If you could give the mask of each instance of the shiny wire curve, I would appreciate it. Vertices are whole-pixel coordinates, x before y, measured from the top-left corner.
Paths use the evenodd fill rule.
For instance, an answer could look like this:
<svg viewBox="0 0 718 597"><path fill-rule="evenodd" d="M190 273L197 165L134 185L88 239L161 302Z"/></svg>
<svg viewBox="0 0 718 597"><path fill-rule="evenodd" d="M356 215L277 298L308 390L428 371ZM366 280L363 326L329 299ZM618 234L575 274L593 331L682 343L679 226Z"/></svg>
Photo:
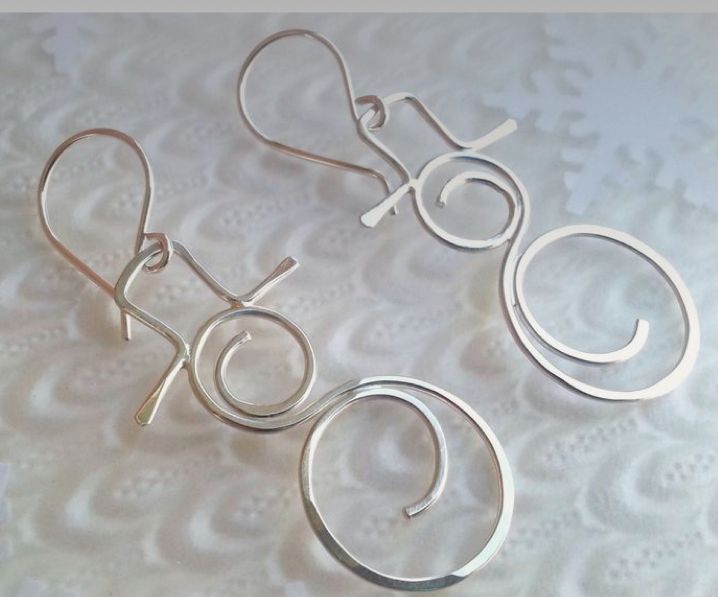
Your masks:
<svg viewBox="0 0 718 597"><path fill-rule="evenodd" d="M528 191L514 172L500 162L484 156L484 163L494 175L504 179L503 191L513 194L512 202L516 207L515 216L518 220L502 265L500 292L504 314L513 336L530 360L553 379L565 387L588 397L613 401L653 399L669 393L684 381L694 366L700 346L700 327L696 308L690 292L675 268L663 257L644 243L625 233L609 228L591 225L575 225L555 229L537 238L521 253L520 246L530 218L530 203ZM621 347L605 353L597 353L579 350L566 345L549 334L537 321L528 307L524 289L524 282L528 267L537 254L552 243L571 237L594 237L614 243L630 250L652 265L668 284L675 296L682 314L684 325L684 341L677 364L657 382L642 388L631 390L613 390L586 383L568 374L548 359L535 343L568 360L597 365L604 365L630 359L639 353L645 344L650 326L646 320L637 319L630 339Z"/></svg>
<svg viewBox="0 0 718 597"><path fill-rule="evenodd" d="M520 246L529 224L530 205L528 193L516 175L504 165L478 152L516 130L516 121L509 119L478 139L467 141L456 137L427 106L411 93L401 92L382 97L374 95L355 98L347 63L335 45L319 34L305 30L291 30L277 33L260 42L250 54L240 72L238 87L238 106L245 123L260 140L290 155L347 169L361 170L324 156L317 156L272 140L258 130L246 111L246 76L253 62L262 49L280 39L292 36L303 36L319 42L329 49L339 66L352 115L359 135L396 173L401 181L382 200L361 215L360 222L367 227L374 227L389 213L395 213L398 204L405 195L412 198L415 212L422 226L441 242L454 249L472 251L488 250L508 245L502 268L500 291L504 314L512 334L525 354L540 368L557 382L588 397L610 400L631 400L655 398L674 390L688 375L696 362L700 341L700 330L697 312L690 292L678 273L668 261L645 244L627 234L608 228L587 225L558 228L536 239L521 253ZM642 319L637 319L632 334L622 346L606 352L593 352L577 349L559 341L540 325L529 308L525 297L524 282L527 269L538 252L561 238L592 236L614 243L635 253L654 267L672 289L682 314L685 333L680 357L674 368L656 382L644 388L623 391L600 388L569 375L548 359L536 344L563 358L585 364L606 365L631 359L641 352L649 336L650 324ZM451 194L465 185L475 183L487 186L500 194L508 204L509 212L504 227L488 239L472 238L451 232L434 219L429 211L425 189L441 167L451 163L463 163L466 169L444 181L435 200L436 206L447 207ZM415 178L394 152L376 137L375 132L387 124L392 106L399 103L408 103L453 150L428 161ZM369 106L361 115L356 108L357 104Z"/></svg>
<svg viewBox="0 0 718 597"><path fill-rule="evenodd" d="M153 245L139 253L127 266L118 280L115 295L116 302L123 311L168 339L176 347L176 356L138 414L140 422L150 423L169 384L181 369L186 369L193 392L203 406L220 421L235 427L264 432L283 430L316 417L317 421L308 435L301 460L300 477L303 501L310 523L318 537L336 559L358 575L381 586L411 590L428 590L455 584L486 564L497 552L507 535L513 511L514 493L510 468L498 441L486 423L464 402L440 388L412 378L396 377L376 377L350 382L311 402L305 401L315 381L315 356L308 339L298 326L278 312L245 302L242 296L234 295L211 277L183 245L175 240L172 253L184 260L218 296L230 302L231 306L208 320L199 330L190 344L175 330L140 307L126 296L130 287L145 265L162 253L162 246ZM431 485L423 497L403 509L405 517L412 518L424 512L438 501L445 487L448 473L448 454L445 437L438 419L416 393L448 403L472 424L488 447L498 482L499 508L491 536L469 561L447 574L423 578L405 578L384 574L360 562L328 528L317 503L312 484L314 458L319 441L327 427L343 410L359 401L374 400L391 400L412 408L427 426L435 448L434 471ZM226 376L229 361L251 338L247 331L236 334L221 350L214 369L214 392L201 378L200 363L209 338L220 325L248 317L257 317L274 322L291 334L304 351L305 369L300 388L287 400L263 407L238 399L228 387ZM262 283L266 286L276 283L277 277L287 275L288 267L283 263ZM256 297L264 293L256 289L251 294Z"/></svg>
<svg viewBox="0 0 718 597"><path fill-rule="evenodd" d="M415 379L402 377L375 377L352 382L336 390L322 399L327 405L307 437L301 459L300 480L303 502L311 525L321 542L336 559L357 575L373 583L392 589L419 591L434 590L454 585L486 565L497 554L508 534L514 509L514 484L508 461L498 440L484 420L467 404L457 397L435 386ZM333 420L345 410L359 401L369 399L397 399L418 410L430 422L430 411L408 391L439 400L447 404L469 421L488 448L497 480L499 504L490 536L468 561L450 572L427 577L409 578L386 574L362 563L329 528L321 513L313 487L313 465L319 443L324 433Z"/></svg>
<svg viewBox="0 0 718 597"><path fill-rule="evenodd" d="M103 128L95 128L78 132L67 139L56 148L48 159L44 167L39 180L37 196L40 221L45 234L55 248L66 260L104 292L112 297L114 293L114 286L92 268L59 239L50 225L47 203L47 193L52 174L60 158L68 148L83 140L100 136L116 139L129 146L139 159L143 172L145 185L140 218L135 239L134 252L139 254L147 234L148 222L153 202L154 192L154 180L151 166L143 149L133 137L115 129ZM131 329L128 317L123 314L121 320L123 337L128 340L131 338Z"/></svg>
<svg viewBox="0 0 718 597"><path fill-rule="evenodd" d="M684 382L695 365L700 348L700 329L697 311L691 295L680 275L670 262L647 245L632 236L613 229L591 225L575 225L555 229L534 240L522 255L517 257L509 252L505 261L502 281L506 315L516 338L529 358L557 382L584 395L605 400L643 400L656 398L668 394ZM523 286L527 267L538 252L552 243L571 237L591 237L606 240L630 250L651 265L670 286L680 309L684 326L684 338L679 359L670 371L653 384L635 390L611 390L586 383L562 371L544 356L528 339L519 326L523 323L543 346L567 359L583 363L602 365L629 360L638 354L645 345L650 326L648 321L637 319L630 339L621 347L609 352L599 353L578 350L561 343L540 326L527 306Z"/></svg>
<svg viewBox="0 0 718 597"><path fill-rule="evenodd" d="M230 304L229 308L210 319L207 336L221 324L240 318L261 319L275 324L289 333L302 349L305 361L303 379L299 388L286 400L278 404L263 406L243 401L231 392L226 379L228 362L239 348L251 340L251 336L246 332L242 332L231 339L220 354L214 371L220 394L229 406L252 416L271 416L285 411L302 402L310 392L316 376L315 356L307 337L296 324L278 312L254 304L268 291L298 267L298 262L291 257L284 260L256 287L249 292L241 295L233 293L217 281L199 262L184 245L177 241L171 241L171 254L181 258L217 297ZM122 312L128 314L167 339L175 348L175 356L155 386L136 413L136 421L142 425L151 424L170 385L180 370L187 368L194 350L179 332L129 299L128 291L140 272L146 269L146 265L162 255L165 249L157 242L137 254L127 265L118 279L114 292L115 301Z"/></svg>
<svg viewBox="0 0 718 597"><path fill-rule="evenodd" d="M151 424L169 388L181 370L186 369L193 392L203 406L214 416L226 424L255 431L278 431L317 417L307 438L300 464L300 485L305 509L311 525L318 537L336 559L358 575L381 586L414 590L424 590L452 585L486 564L496 553L507 535L513 511L514 493L511 472L500 444L486 423L463 401L439 388L415 379L400 377L373 377L350 382L313 401L306 401L316 378L315 354L304 331L282 313L254 304L298 267L298 261L287 257L259 284L244 294L233 293L213 277L181 242L171 240L165 233L146 233L152 195L152 177L146 157L139 146L131 137L109 129L93 129L71 137L56 150L43 171L39 188L40 218L48 237L68 260L105 291L111 293L124 318L133 318L161 335L175 347L174 357L135 415L140 425ZM360 562L329 529L320 512L313 488L313 463L318 444L327 427L345 409L363 400L392 400L413 409L426 425L434 446L434 472L429 488L420 499L402 509L407 519L420 515L437 502L445 488L448 474L448 450L441 424L422 398L429 397L445 402L470 422L488 447L498 482L499 506L491 536L469 561L447 574L423 578L405 578L384 574ZM49 177L58 158L73 143L94 135L106 135L125 141L137 152L145 168L146 189L135 254L122 271L114 287L77 257L56 236L48 223L46 193ZM249 332L241 331L230 339L220 351L214 367L214 391L210 391L201 378L199 364L205 347L213 332L226 323L250 318L261 319L277 325L291 336L301 348L304 356L304 373L298 389L288 398L275 404L259 405L241 399L230 389L227 378L230 362L252 338ZM217 297L229 304L228 308L211 317L199 330L190 344L180 333L130 299L127 293L142 271L153 273L159 271L175 258L181 259ZM370 98L362 101L376 105L381 110L381 102ZM147 248L142 249L143 240L152 241Z"/></svg>
<svg viewBox="0 0 718 597"><path fill-rule="evenodd" d="M318 42L330 52L339 67L344 91L351 115L355 123L360 118L355 103L363 104L372 101L368 97L356 98L348 67L342 55L333 43L323 36L313 31L301 29L292 29L278 32L262 40L250 53L244 62L240 70L237 86L237 104L240 115L250 132L259 140L273 148L285 154L332 167L365 175L378 180L386 193L390 192L390 182L380 171L364 166L318 154L274 140L261 131L249 114L247 107L247 80L255 61L261 52L270 45L280 40L292 37L299 37ZM378 105L378 99L371 105Z"/></svg>
<svg viewBox="0 0 718 597"><path fill-rule="evenodd" d="M516 121L509 119L488 133L474 140L463 140L454 135L442 121L421 100L411 93L402 92L383 97L372 95L356 97L347 64L338 48L327 38L313 31L302 29L292 29L278 32L267 37L254 47L240 69L237 86L237 104L240 115L246 126L255 137L272 148L288 155L325 165L369 176L380 181L384 189L385 198L361 217L361 222L368 227L374 227L388 212L397 213L397 202L406 195L413 196L419 220L443 241L465 249L477 249L471 245L479 241L462 244L462 239L444 230L434 222L429 226L425 221L426 211L418 209L421 191L426 177L414 178L408 168L388 146L379 140L375 133L388 123L391 106L398 103L407 103L419 114L444 141L456 150L463 150L470 156L477 151L490 145L516 130ZM273 43L291 37L302 37L319 43L330 52L339 67L344 91L353 121L360 139L393 170L400 180L399 184L393 188L388 178L380 171L295 147L271 138L261 131L248 112L247 103L247 80L255 61L261 52ZM360 115L356 105L368 106L367 110Z"/></svg>

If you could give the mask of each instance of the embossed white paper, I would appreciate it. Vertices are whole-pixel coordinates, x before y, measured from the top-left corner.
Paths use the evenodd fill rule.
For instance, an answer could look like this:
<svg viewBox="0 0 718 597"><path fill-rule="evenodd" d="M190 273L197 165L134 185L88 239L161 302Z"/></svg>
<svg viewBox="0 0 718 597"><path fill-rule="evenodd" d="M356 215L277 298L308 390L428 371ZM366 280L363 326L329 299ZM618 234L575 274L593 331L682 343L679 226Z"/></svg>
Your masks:
<svg viewBox="0 0 718 597"><path fill-rule="evenodd" d="M715 265L718 255L718 43L712 16L369 15L41 15L0 17L1 286L0 467L0 594L16 596L175 595L378 595L386 592L357 578L325 553L302 512L296 469L308 425L264 436L226 427L203 411L181 375L149 428L138 428L132 416L171 356L169 347L137 323L131 343L121 341L117 307L53 251L37 223L35 186L44 162L56 144L84 127L115 127L136 136L153 162L158 190L151 226L183 241L229 288L250 288L287 254L301 261L301 269L263 300L303 326L317 352L317 395L356 376L409 374L446 388L466 400L491 425L509 455L516 486L516 511L507 542L494 561L445 595L713 595L718 593L718 474ZM283 156L256 142L240 122L235 105L236 74L247 53L263 36L288 27L311 27L338 43L350 64L357 94L413 91L461 137L479 137L508 117L518 119L518 131L485 150L514 170L531 192L533 208L529 239L558 226L583 222L616 228L639 238L672 261L694 296L704 334L695 372L671 395L643 403L614 404L587 400L554 384L523 357L504 322L498 297L502 249L470 254L453 251L426 234L407 203L372 230L361 227L358 216L382 198L372 181ZM496 500L486 452L459 418L435 405L449 442L450 465L446 492L432 510L408 522L400 508L423 494L433 469L431 440L418 419L403 408L378 403L350 409L325 435L315 464L318 495L332 526L358 555L387 572L416 575L444 572L471 553L490 528ZM596 241L578 239L541 254L527 277L527 295L538 320L559 339L586 350L609 350L626 341L637 316L651 321L649 340L638 361L606 372L579 367L570 371L614 388L634 387L664 374L679 354L682 328L674 298L659 276L636 257ZM100 140L70 153L58 169L50 210L65 240L112 280L131 257L143 182L133 155ZM280 138L372 166L381 165L356 138L340 94L334 64L318 49L297 42L260 61L251 100L256 119ZM233 361L232 384L261 401L271 401L291 385L301 363L287 344L258 330L256 348ZM137 298L190 334L219 303L181 266L143 280ZM397 109L383 138L415 168L447 149L410 110ZM489 193L468 189L440 217L488 236L503 224L507 208Z"/></svg>

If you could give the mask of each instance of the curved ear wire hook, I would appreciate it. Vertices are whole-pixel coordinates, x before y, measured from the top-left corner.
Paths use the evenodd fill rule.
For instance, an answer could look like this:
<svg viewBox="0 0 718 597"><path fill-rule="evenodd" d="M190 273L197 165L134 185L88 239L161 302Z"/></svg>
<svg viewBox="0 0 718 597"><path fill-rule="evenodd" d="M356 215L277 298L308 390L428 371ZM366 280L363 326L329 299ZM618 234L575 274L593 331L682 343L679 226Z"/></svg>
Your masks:
<svg viewBox="0 0 718 597"><path fill-rule="evenodd" d="M145 152L134 138L118 130L105 128L96 128L82 131L73 135L67 139L56 148L46 163L40 178L38 188L38 203L40 219L45 234L61 255L109 296L114 297L114 286L90 267L61 241L50 226L47 205L47 193L51 175L59 159L68 148L82 140L97 136L105 136L120 140L131 148L139 159L142 166L145 182L145 189L140 217L134 247L135 253L139 253L147 235L147 225L154 195L154 183L152 171ZM123 337L128 341L131 337L130 321L128 313L122 313L121 322ZM151 272L166 263L166 259L162 259L161 263L151 266Z"/></svg>
<svg viewBox="0 0 718 597"><path fill-rule="evenodd" d="M355 172L378 179L384 187L386 195L384 199L360 218L363 224L371 228L388 212L396 213L398 201L404 196L416 191L417 181L410 171L392 150L379 140L374 133L386 125L389 118L389 108L392 104L406 102L420 115L445 142L456 149L477 151L488 146L516 130L516 122L512 119L507 120L486 134L474 140L464 141L452 134L443 122L422 102L413 94L404 92L392 94L383 98L375 95L355 96L348 67L341 53L333 43L323 36L310 30L294 29L278 32L264 39L251 51L240 70L237 87L237 103L241 117L254 136L271 147L286 154L333 167ZM328 49L339 66L344 90L359 138L397 173L402 182L396 188L392 189L385 175L377 170L310 152L272 139L259 129L248 113L246 105L247 77L258 55L267 47L276 41L290 37L303 37L318 42ZM368 105L369 109L360 115L356 105Z"/></svg>
<svg viewBox="0 0 718 597"><path fill-rule="evenodd" d="M288 155L336 168L358 173L379 180L387 194L391 192L391 187L385 175L375 169L311 152L274 140L260 130L249 114L246 105L246 96L247 78L257 57L266 47L279 40L291 37L301 37L318 42L329 50L340 69L345 94L351 115L356 125L361 138L366 143L384 159L391 162L391 158L383 154L383 150L364 135L359 124L360 117L355 104L371 104L375 113L369 126L373 129L382 127L388 118L383 101L375 96L364 96L357 98L355 95L348 67L342 55L335 45L325 37L313 31L301 29L291 29L278 32L266 38L252 50L241 67L237 85L237 103L239 112L246 125L255 137L273 148Z"/></svg>

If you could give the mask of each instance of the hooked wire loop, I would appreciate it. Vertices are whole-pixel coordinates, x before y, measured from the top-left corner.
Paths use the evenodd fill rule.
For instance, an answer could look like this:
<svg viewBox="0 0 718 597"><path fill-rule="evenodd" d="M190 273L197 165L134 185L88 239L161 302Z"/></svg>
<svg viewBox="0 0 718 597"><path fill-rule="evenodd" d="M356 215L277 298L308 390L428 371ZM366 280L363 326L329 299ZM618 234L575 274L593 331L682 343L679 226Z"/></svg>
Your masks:
<svg viewBox="0 0 718 597"><path fill-rule="evenodd" d="M44 167L39 180L37 196L40 221L44 232L53 245L63 257L104 292L110 296L114 296L114 285L92 268L63 242L59 238L51 226L48 211L48 189L52 174L61 156L72 146L81 141L95 137L109 137L120 141L128 146L138 158L142 167L145 184L140 217L134 243L134 254L139 253L146 238L158 239L165 251L160 263L146 269L151 272L158 271L164 267L171 256L168 252L170 247L169 243L161 240L158 233L146 233L154 197L154 177L148 158L139 143L131 136L119 130L108 128L92 128L76 133L61 143L52 153ZM121 325L123 336L128 341L131 337L130 323L126 314L122 314Z"/></svg>
<svg viewBox="0 0 718 597"><path fill-rule="evenodd" d="M697 312L691 294L675 268L663 257L639 240L617 230L591 225L572 226L555 229L536 239L521 253L520 245L529 224L530 204L528 193L519 179L508 167L478 152L516 130L516 121L509 119L477 139L468 142L455 136L424 103L411 93L401 92L382 97L371 95L355 97L347 64L338 49L324 37L308 30L290 30L277 33L260 42L250 54L241 69L238 84L238 104L240 113L252 132L262 141L290 155L333 166L365 173L360 167L310 153L273 140L259 131L246 111L246 76L258 54L267 46L284 37L303 36L319 42L329 49L340 68L345 92L359 135L401 178L400 184L387 192L383 199L360 216L360 222L367 227L374 227L389 213L395 213L399 200L410 195L420 223L437 239L454 249L470 251L488 250L507 245L501 276L500 290L505 318L515 339L530 360L557 382L587 397L609 400L635 400L656 398L671 391L684 381L693 367L699 351L700 329ZM609 241L637 254L654 267L672 289L683 317L685 334L680 356L671 370L657 381L641 388L629 390L613 390L586 383L567 373L543 354L536 344L568 360L590 365L605 365L632 359L644 348L649 334L649 323L641 318L636 320L632 336L618 348L604 352L593 352L577 349L560 342L538 323L528 306L523 289L526 271L533 258L541 249L562 238L587 236ZM478 183L491 188L503 197L510 209L505 227L488 239L472 238L449 231L433 217L427 206L425 189L438 169L448 164L462 162L468 168L442 183L436 202L439 207L446 206L451 193L469 183ZM428 161L415 178L397 155L373 134L388 123L391 105L407 102L455 151L444 153ZM369 109L359 116L356 105L368 105Z"/></svg>

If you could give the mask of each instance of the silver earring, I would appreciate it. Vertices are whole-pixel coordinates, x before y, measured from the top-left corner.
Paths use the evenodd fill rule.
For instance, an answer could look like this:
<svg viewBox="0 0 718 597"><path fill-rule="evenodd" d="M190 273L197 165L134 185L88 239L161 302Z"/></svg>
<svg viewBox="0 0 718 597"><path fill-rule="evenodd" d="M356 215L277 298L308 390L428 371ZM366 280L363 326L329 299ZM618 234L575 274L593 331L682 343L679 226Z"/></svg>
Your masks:
<svg viewBox="0 0 718 597"><path fill-rule="evenodd" d="M369 228L376 226L390 210L395 213L398 202L405 196L411 196L416 214L424 228L450 248L469 251L486 250L508 245L502 268L500 293L504 315L513 336L526 356L554 380L571 390L588 397L609 400L641 400L655 398L669 393L684 381L694 366L699 351L700 333L697 311L690 293L678 272L666 259L638 239L617 230L595 225L573 225L555 229L537 238L521 253L520 246L528 226L530 211L529 195L521 181L508 167L480 151L516 130L516 121L508 120L477 140L465 141L455 136L421 100L411 93L398 93L382 97L371 95L356 97L348 67L341 53L331 41L314 31L295 29L278 32L262 40L250 53L240 70L237 88L237 102L241 117L254 136L271 147L289 155L375 178L382 184L386 197L360 217L361 223ZM528 267L537 254L552 243L569 237L594 237L612 242L637 254L655 268L672 289L681 310L685 330L681 356L671 371L655 383L640 389L620 391L599 387L582 381L566 373L547 358L537 344L564 358L581 363L601 365L625 361L637 355L644 347L649 331L649 323L641 319L637 320L630 340L619 349L600 353L579 350L562 343L542 328L528 307L524 292L524 279ZM289 37L301 37L320 43L331 53L340 69L345 94L359 138L396 172L402 182L394 189L387 178L379 171L296 148L270 138L259 129L248 113L246 105L247 79L256 58L270 44ZM468 182L482 183L502 195L509 205L509 216L502 230L488 239L465 238L448 231L433 219L426 208L425 183L437 168L451 162L465 164L466 170L446 181L435 201L440 207L446 206L452 192ZM454 150L428 161L415 178L401 160L374 134L388 124L391 106L403 102L411 105L420 115Z"/></svg>
<svg viewBox="0 0 718 597"><path fill-rule="evenodd" d="M312 401L307 401L316 377L315 355L308 338L299 326L277 311L256 304L264 294L298 267L297 260L287 257L255 289L243 294L235 294L222 285L197 261L183 244L162 233L147 233L153 197L152 171L144 151L132 137L112 129L91 129L73 135L56 148L43 169L38 188L39 215L44 231L52 243L72 265L113 298L121 313L125 339L130 339L129 318L133 318L166 338L176 349L175 357L136 414L136 421L143 426L152 423L168 387L182 369L186 369L193 392L203 406L219 420L234 427L256 431L282 430L316 417L303 448L299 469L301 495L310 524L317 536L333 556L355 574L384 587L408 590L431 590L453 585L487 564L498 552L508 533L513 512L514 490L510 467L501 445L487 424L468 404L443 389L413 378L392 376L368 377L349 382ZM340 413L357 402L374 399L394 400L414 410L427 426L435 447L435 469L431 486L423 499L403 509L408 519L423 513L439 499L446 483L448 472L447 446L440 423L425 402L427 398L442 401L468 420L488 448L497 480L499 505L490 537L469 560L449 573L421 578L406 578L384 574L360 562L330 530L320 512L313 487L313 463L317 447L325 430ZM127 264L114 285L103 278L64 245L53 231L48 221L47 192L52 172L60 156L74 143L96 136L107 136L123 142L132 148L142 164L146 186L133 257ZM251 339L247 332L238 333L222 350L215 364L213 381L201 380L198 364L207 341L213 331L228 322L253 317L276 323L297 341L304 353L305 369L300 387L287 400L268 406L260 406L241 399L232 392L226 381L227 366L234 353ZM160 273L175 257L183 260L214 294L230 305L203 324L191 343L171 327L130 300L126 294L142 270L152 274Z"/></svg>

